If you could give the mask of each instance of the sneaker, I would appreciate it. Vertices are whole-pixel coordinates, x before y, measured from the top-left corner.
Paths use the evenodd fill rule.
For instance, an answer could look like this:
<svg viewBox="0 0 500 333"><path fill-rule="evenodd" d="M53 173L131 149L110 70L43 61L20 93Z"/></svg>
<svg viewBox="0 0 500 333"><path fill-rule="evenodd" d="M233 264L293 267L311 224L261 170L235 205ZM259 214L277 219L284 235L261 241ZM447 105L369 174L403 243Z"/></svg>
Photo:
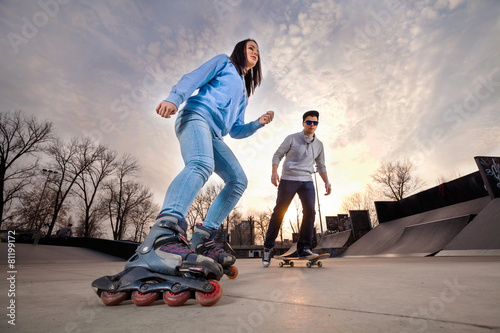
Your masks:
<svg viewBox="0 0 500 333"><path fill-rule="evenodd" d="M269 267L272 255L272 249L264 249L263 255L262 257L262 261L263 267Z"/></svg>
<svg viewBox="0 0 500 333"><path fill-rule="evenodd" d="M308 259L312 259L320 255L313 253L309 248L305 248L299 253L299 257L301 258Z"/></svg>

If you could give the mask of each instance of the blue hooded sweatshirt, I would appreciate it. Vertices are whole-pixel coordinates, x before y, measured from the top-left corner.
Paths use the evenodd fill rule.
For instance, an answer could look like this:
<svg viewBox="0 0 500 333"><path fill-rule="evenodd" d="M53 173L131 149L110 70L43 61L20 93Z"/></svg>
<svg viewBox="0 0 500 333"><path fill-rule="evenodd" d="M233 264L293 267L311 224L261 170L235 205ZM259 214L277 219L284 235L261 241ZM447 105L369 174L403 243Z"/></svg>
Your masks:
<svg viewBox="0 0 500 333"><path fill-rule="evenodd" d="M229 133L231 137L238 139L250 136L263 126L257 120L244 124L245 109L248 104L244 79L232 63L227 55L221 54L211 59L195 70L183 76L180 80L172 89L169 95L165 100L173 103L178 107L185 102L183 109L193 111L204 117L211 127L217 137L221 138ZM196 89L200 89L196 95L191 96Z"/></svg>

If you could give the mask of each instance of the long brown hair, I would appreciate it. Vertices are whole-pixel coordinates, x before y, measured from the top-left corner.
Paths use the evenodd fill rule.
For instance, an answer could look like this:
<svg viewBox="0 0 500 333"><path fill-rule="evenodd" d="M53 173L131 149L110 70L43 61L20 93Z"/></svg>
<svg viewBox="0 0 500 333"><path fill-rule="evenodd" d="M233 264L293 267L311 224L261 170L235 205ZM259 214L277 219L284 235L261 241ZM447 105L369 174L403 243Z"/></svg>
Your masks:
<svg viewBox="0 0 500 333"><path fill-rule="evenodd" d="M236 44L232 53L230 59L233 64L237 69L240 75L243 75L246 63L247 58L246 53L246 46L247 42L252 41L258 45L256 41L252 39L246 39L241 41ZM261 63L261 57L259 52L258 60L255 66L248 71L244 76L247 93L247 97L250 97L254 92L256 87L260 85L262 80Z"/></svg>

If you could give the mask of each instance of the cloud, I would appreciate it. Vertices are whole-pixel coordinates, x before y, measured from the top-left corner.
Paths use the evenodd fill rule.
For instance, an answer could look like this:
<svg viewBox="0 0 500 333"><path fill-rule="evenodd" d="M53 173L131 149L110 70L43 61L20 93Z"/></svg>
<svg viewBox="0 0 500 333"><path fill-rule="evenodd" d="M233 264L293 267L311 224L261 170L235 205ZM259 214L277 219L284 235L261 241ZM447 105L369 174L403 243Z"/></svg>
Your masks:
<svg viewBox="0 0 500 333"><path fill-rule="evenodd" d="M251 181L242 204L247 208L254 200L262 206L268 203L267 194L274 190L268 179L271 156L287 134L301 131L301 116L305 110L316 109L322 113L317 134L328 148L327 163L334 185L345 192L335 197L343 197L346 191L363 188L380 161L397 160L410 156L420 160L420 172L432 182L437 174L455 164L467 170L476 168L472 157L477 153L500 154L498 140L499 65L500 47L498 43L500 7L493 1L444 0L432 2L422 1L268 1L216 0L190 2L176 1L121 2L71 1L59 8L26 42L19 45L17 55L7 37L11 32L22 36L23 24L44 12L37 2L3 1L0 5L0 54L1 58L0 97L5 109L21 109L52 121L64 136L87 134L103 141L121 153L131 153L143 163L142 177L161 200L169 182L183 166L173 128L174 119L161 119L153 110L181 77L217 54L231 52L236 42L251 36L258 41L262 57L264 81L250 99L246 114L247 121L253 120L268 110L276 111L275 121L246 140L225 139L239 158ZM331 196L321 207L326 211L339 205ZM478 106L472 104L479 91ZM456 111L456 105L462 105L464 111Z"/></svg>

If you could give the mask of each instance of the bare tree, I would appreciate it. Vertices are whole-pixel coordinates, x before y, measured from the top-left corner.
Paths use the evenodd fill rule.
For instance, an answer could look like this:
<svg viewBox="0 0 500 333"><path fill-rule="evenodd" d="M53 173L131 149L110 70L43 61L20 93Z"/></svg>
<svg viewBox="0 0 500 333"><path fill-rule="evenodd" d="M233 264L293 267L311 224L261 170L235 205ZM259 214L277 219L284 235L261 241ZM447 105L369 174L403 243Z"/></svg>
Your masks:
<svg viewBox="0 0 500 333"><path fill-rule="evenodd" d="M53 160L52 164L52 168L58 172L57 191L55 199L53 203L53 213L52 220L47 233L47 237L51 235L54 226L56 222L60 211L66 199L71 192L74 185L81 175L102 153L102 147L95 147L90 138L85 138L81 139L71 139L68 143L64 144L57 140L48 148L47 152Z"/></svg>
<svg viewBox="0 0 500 333"><path fill-rule="evenodd" d="M127 228L131 219L130 217L134 210L138 208L145 201L153 199L150 191L138 183L133 181L128 181L123 183L121 187L112 185L108 182L107 186L110 192L107 203L108 215L111 225L114 240L120 240L125 239Z"/></svg>
<svg viewBox="0 0 500 333"><path fill-rule="evenodd" d="M35 182L28 190L21 191L19 198L19 202L13 210L13 215L17 217L11 221L10 224L7 222L9 228L23 228L35 230L40 230L37 227L39 221L44 221L47 217L48 207L51 207L51 197L46 190L47 188L48 178L44 181L34 178Z"/></svg>
<svg viewBox="0 0 500 333"><path fill-rule="evenodd" d="M363 191L359 191L345 197L344 198L341 204L342 211L347 213L351 210L368 210L373 227L378 224L377 219L376 211L375 210L374 201L378 200L379 195L378 191L369 184L365 188Z"/></svg>
<svg viewBox="0 0 500 333"><path fill-rule="evenodd" d="M381 185L381 190L384 196L395 201L403 199L404 197L421 188L426 183L419 177L414 175L415 168L412 162L406 159L403 161L382 163L375 173L372 175L372 179L378 184Z"/></svg>
<svg viewBox="0 0 500 333"><path fill-rule="evenodd" d="M136 242L141 242L143 238L145 238L149 232L148 224L153 224L160 208L159 205L155 204L152 200L152 195L150 195L149 199L143 201L134 209L130 213L130 219L134 228L134 235L132 240Z"/></svg>
<svg viewBox="0 0 500 333"><path fill-rule="evenodd" d="M39 231L43 234L47 234L48 229L52 222L53 210L53 204L57 192L55 180L48 176L43 183L39 182L34 185L29 191L23 191L19 199L19 203L13 211L13 213L16 217L16 221L11 223L9 227L14 228L30 228L28 229ZM69 210L67 205L64 203L59 212L56 225L66 225L69 221Z"/></svg>
<svg viewBox="0 0 500 333"><path fill-rule="evenodd" d="M437 178L436 183L439 185L452 180L460 178L462 176L461 172L457 169L448 174L447 176L441 176Z"/></svg>
<svg viewBox="0 0 500 333"><path fill-rule="evenodd" d="M33 116L26 116L20 111L14 112L0 112L0 227L5 219L10 217L5 215L10 209L12 201L17 198L23 189L30 184L30 179L33 171L37 165L38 160L33 158L32 162L24 157L33 156L42 149L43 145L52 140L52 123L48 122L40 122ZM19 162L23 157L23 163Z"/></svg>
<svg viewBox="0 0 500 333"><path fill-rule="evenodd" d="M239 209L238 207L235 207L227 217L224 223L226 223L226 227L231 238L233 237L231 230L234 230L238 224L242 221L242 214ZM227 241L231 243L232 244L233 244L232 239L231 239Z"/></svg>
<svg viewBox="0 0 500 333"><path fill-rule="evenodd" d="M270 209L266 210L268 211L263 211L256 213L251 214L256 216L258 216L257 217L254 222L255 233L255 237L260 239L262 241L262 245L264 243L266 235L269 225L271 214L272 213Z"/></svg>
<svg viewBox="0 0 500 333"><path fill-rule="evenodd" d="M137 160L133 157L129 155L124 155L116 164L115 172L114 173L115 177L106 183L105 187L108 193L103 199L101 206L105 208L107 212L113 233L113 238L116 240L123 239L129 222L129 214L146 200L151 200L152 196L151 192L136 182L128 178L136 177L140 168Z"/></svg>
<svg viewBox="0 0 500 333"><path fill-rule="evenodd" d="M98 223L105 215L96 203L98 200L98 194L103 184L104 180L114 172L116 166L114 163L117 153L102 146L95 146L96 159L78 176L76 184L80 191L75 191L76 195L81 199L80 201L82 212L80 220L83 237L95 237L94 232L98 232Z"/></svg>
<svg viewBox="0 0 500 333"><path fill-rule="evenodd" d="M196 223L202 223L205 218L208 211L212 203L223 188L225 184L218 182L220 183L207 183L200 191L195 198L189 209L186 215L186 219L188 223L188 230L193 231Z"/></svg>
<svg viewBox="0 0 500 333"><path fill-rule="evenodd" d="M105 233L102 229L102 221L107 216L101 212L103 211L99 209L93 213L87 221L84 220L84 216L82 215L79 216L79 221L78 225L75 230L75 235L79 237L87 237L100 238L104 237Z"/></svg>
<svg viewBox="0 0 500 333"><path fill-rule="evenodd" d="M252 236L251 229L253 226L254 219L253 216L248 216L246 220L235 224L233 230L232 228L231 237L232 239L231 244L236 245L244 245L245 241L247 239L246 235L248 235ZM250 242L253 242L253 239L249 239ZM252 245L250 244L245 244L246 245Z"/></svg>
<svg viewBox="0 0 500 333"><path fill-rule="evenodd" d="M225 186L222 182L210 182L203 187L196 196L186 214L186 220L188 224L188 232L193 232L196 223L203 223L210 207L217 196ZM231 231L238 233L245 232L244 228L239 226L242 220L242 215L236 206L226 218L224 222L229 233ZM235 239L240 239L237 234L230 235Z"/></svg>

